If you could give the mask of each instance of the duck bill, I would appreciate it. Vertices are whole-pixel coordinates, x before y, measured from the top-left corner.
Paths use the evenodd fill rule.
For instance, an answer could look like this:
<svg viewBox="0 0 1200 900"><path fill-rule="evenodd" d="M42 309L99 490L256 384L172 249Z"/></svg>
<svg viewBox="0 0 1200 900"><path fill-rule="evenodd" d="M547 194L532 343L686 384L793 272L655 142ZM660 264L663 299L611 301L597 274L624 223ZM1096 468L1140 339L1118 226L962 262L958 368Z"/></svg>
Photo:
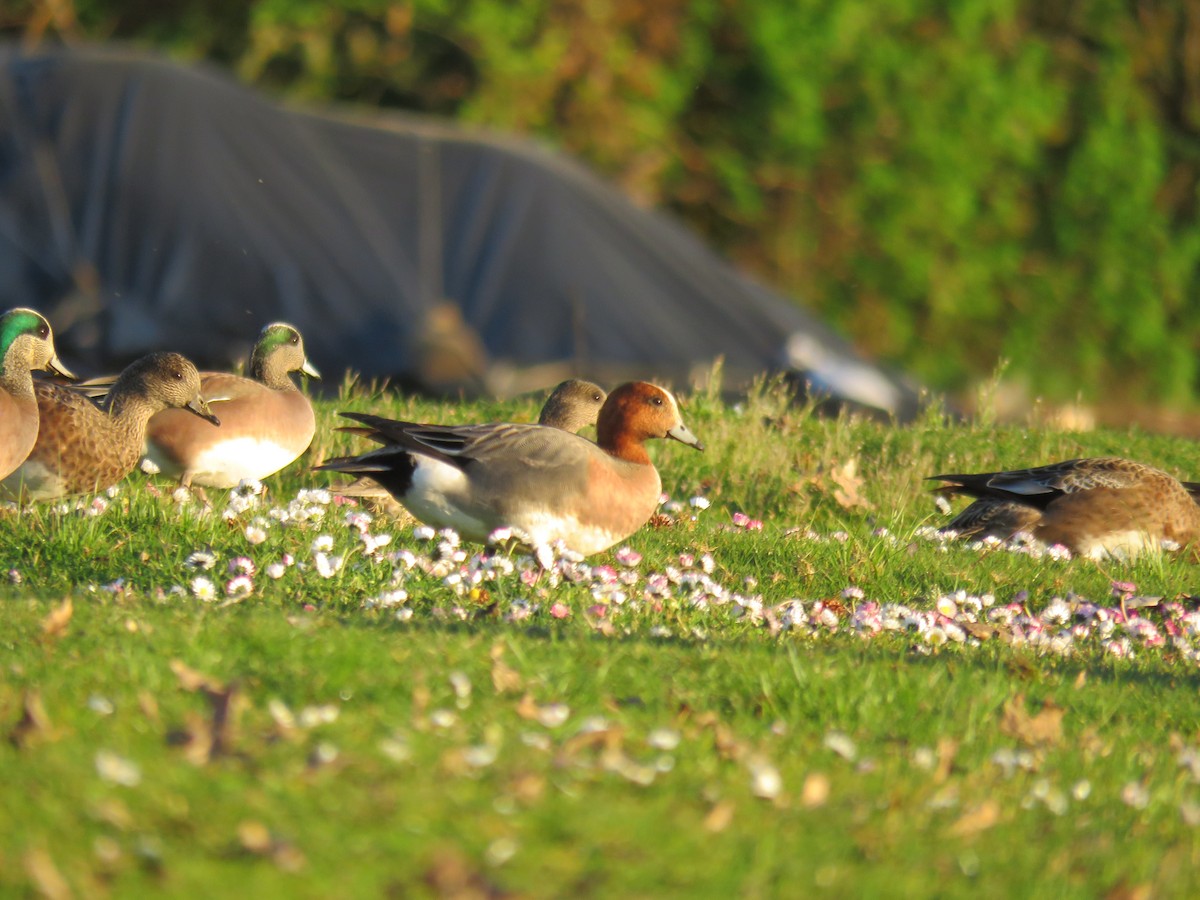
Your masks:
<svg viewBox="0 0 1200 900"><path fill-rule="evenodd" d="M73 381L79 380L77 376L65 367L57 355L53 355L47 364L46 368L50 371L56 374Z"/></svg>
<svg viewBox="0 0 1200 900"><path fill-rule="evenodd" d="M704 446L690 431L690 430L682 423L667 431L666 437L679 441L700 451L704 451Z"/></svg>
<svg viewBox="0 0 1200 900"><path fill-rule="evenodd" d="M313 364L306 358L300 370L301 372L310 377L320 380L321 376L319 372Z"/></svg>
<svg viewBox="0 0 1200 900"><path fill-rule="evenodd" d="M185 408L200 417L210 422L215 426L220 426L220 419L214 414L213 414L206 401L201 397L197 398L187 403Z"/></svg>

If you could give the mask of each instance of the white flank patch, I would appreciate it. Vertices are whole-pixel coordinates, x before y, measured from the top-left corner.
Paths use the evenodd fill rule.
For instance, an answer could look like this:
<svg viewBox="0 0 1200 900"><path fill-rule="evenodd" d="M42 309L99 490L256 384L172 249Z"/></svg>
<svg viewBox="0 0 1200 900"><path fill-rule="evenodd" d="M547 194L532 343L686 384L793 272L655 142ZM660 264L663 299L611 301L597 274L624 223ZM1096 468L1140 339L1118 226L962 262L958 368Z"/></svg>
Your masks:
<svg viewBox="0 0 1200 900"><path fill-rule="evenodd" d="M191 466L193 483L216 488L235 488L243 479L260 480L282 469L298 457L297 453L273 441L247 437L226 439L197 454ZM151 458L159 463L157 456L151 452Z"/></svg>
<svg viewBox="0 0 1200 900"><path fill-rule="evenodd" d="M63 479L40 462L27 460L3 481L3 490L11 497L16 498L20 496L23 488L24 497L29 500L53 499L62 496L65 490Z"/></svg>
<svg viewBox="0 0 1200 900"><path fill-rule="evenodd" d="M465 512L461 506L470 499L471 485L462 471L457 467L426 456L414 455L416 465L410 488L401 500L419 520L436 527L450 527L468 540L485 541L495 527L495 523L485 522Z"/></svg>
<svg viewBox="0 0 1200 900"><path fill-rule="evenodd" d="M1083 555L1094 560L1102 560L1106 558L1127 559L1149 552L1158 552L1162 549L1159 542L1143 531L1130 530L1122 532L1110 532L1101 539L1094 539L1081 548Z"/></svg>
<svg viewBox="0 0 1200 900"><path fill-rule="evenodd" d="M585 556L601 552L629 536L624 533L616 533L608 529L580 522L576 516L543 510L530 510L514 517L510 525L527 536L533 543L539 545L550 545L561 539L567 547Z"/></svg>

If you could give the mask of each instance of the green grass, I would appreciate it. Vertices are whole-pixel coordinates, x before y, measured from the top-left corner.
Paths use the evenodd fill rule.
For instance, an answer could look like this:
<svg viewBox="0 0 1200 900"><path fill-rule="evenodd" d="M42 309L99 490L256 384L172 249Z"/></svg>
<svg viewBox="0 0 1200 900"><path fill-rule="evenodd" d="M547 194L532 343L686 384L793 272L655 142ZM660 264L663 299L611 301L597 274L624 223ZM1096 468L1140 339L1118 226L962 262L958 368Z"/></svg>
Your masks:
<svg viewBox="0 0 1200 900"><path fill-rule="evenodd" d="M1138 594L1185 598L1200 592L1193 563L1169 557L1100 564L949 547L913 535L920 526L944 521L920 479L935 472L1017 465L1117 452L1196 478L1192 442L1138 433L1069 434L1030 428L950 425L934 412L907 429L847 418L821 419L764 389L733 410L712 396L685 397L685 418L709 448L653 447L668 494L686 504L667 527L645 528L626 543L643 555L629 602L600 609L587 584L527 584L503 574L460 596L435 573L397 572L387 553L431 550L407 528L376 518L370 531L395 535L380 557L368 557L340 507L311 522L278 524L265 511L328 479L300 465L271 480L262 506L224 520L225 493L212 491L215 513L172 501L170 485L136 474L99 516L43 508L0 516L0 572L14 572L0 591L0 772L0 895L460 896L471 890L523 896L1140 896L1190 896L1200 890L1199 671L1183 650L1134 644L1133 659L1118 658L1089 638L1067 656L994 640L933 646L917 634L855 635L846 599L837 630L777 627L730 602L694 609L676 591L656 603L637 601L647 575L680 566L680 553L712 554L712 578L753 607L836 599L853 584L871 601L929 610L941 595L960 590L1040 609L1069 593L1108 606L1112 580L1135 581ZM305 464L356 445L333 430L338 407L442 421L533 418L535 402L440 405L359 395L321 405L322 428ZM254 592L234 603L222 596L228 561L242 555L255 560ZM328 579L316 571L312 543L327 534L344 566ZM188 570L185 559L207 549L218 558L210 573ZM409 595L398 608L363 603L399 586ZM860 505L834 477L854 460ZM258 515L268 520L266 541L251 546L244 529ZM190 596L197 574L215 582L214 603ZM298 561L274 581L264 569L287 553ZM764 520L762 532L733 526L734 511ZM685 506L694 494L712 501L701 513Z"/></svg>

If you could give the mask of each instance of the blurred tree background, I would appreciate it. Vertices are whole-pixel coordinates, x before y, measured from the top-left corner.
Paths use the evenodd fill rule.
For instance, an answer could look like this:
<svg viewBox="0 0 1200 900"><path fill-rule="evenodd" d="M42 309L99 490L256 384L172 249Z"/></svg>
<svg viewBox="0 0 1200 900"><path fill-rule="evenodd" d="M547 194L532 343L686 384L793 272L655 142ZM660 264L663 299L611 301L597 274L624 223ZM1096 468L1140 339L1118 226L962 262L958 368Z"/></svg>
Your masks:
<svg viewBox="0 0 1200 900"><path fill-rule="evenodd" d="M415 110L539 136L583 159L644 204L669 208L744 269L817 311L854 338L863 351L949 390L989 375L1001 357L1011 361L1009 373L1050 397L1194 406L1198 393L1200 222L1200 0L957 0L410 0L5 0L0 32L27 42L124 40L159 48L180 59L208 59L231 69L245 82L289 98Z"/></svg>

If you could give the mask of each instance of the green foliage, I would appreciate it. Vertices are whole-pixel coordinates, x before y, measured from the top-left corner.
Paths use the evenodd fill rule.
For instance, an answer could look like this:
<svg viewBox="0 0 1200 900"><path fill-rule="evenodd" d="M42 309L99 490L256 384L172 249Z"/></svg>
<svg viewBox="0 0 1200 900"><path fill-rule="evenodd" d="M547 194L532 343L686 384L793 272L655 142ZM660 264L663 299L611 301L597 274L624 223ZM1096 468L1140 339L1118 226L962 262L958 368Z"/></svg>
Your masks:
<svg viewBox="0 0 1200 900"><path fill-rule="evenodd" d="M1197 184L1200 174L1200 59L1188 43L1200 20L1200 0L1053 5L1017 0L993 2L754 0L742 3L677 0L602 0L588 4L473 0L261 0L204 4L177 0L154 8L126 0L75 0L76 24L58 3L56 19L36 0L22 0L6 22L9 29L131 39L229 63L245 80L309 99L336 99L449 114L474 123L538 134L581 156L644 202L673 208L731 257L842 326L866 350L944 388L987 376L1001 356L1011 361L1011 374L1054 396L1178 402L1194 399L1198 384L1194 288L1200 255Z"/></svg>

